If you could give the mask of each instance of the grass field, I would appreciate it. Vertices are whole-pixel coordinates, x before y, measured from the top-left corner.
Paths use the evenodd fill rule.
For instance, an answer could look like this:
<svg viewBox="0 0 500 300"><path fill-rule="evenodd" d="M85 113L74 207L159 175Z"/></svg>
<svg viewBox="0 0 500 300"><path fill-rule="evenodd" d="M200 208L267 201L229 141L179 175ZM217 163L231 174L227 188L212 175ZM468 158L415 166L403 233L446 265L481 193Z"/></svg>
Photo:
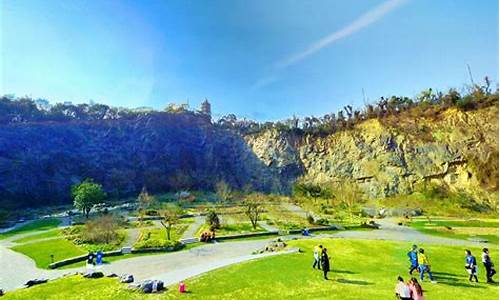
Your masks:
<svg viewBox="0 0 500 300"><path fill-rule="evenodd" d="M10 231L3 233L0 234L0 239L5 239L5 238L20 234L28 233L52 229L56 227L60 224L60 220L55 218L46 218L48 219L43 219L34 221L32 222Z"/></svg>
<svg viewBox="0 0 500 300"><path fill-rule="evenodd" d="M301 253L276 256L226 267L186 281L189 293L182 295L178 293L176 287L171 287L167 292L157 295L145 295L126 290L126 285L118 283L116 279L110 278L91 280L78 277L70 277L54 281L47 284L6 294L5 299L179 299L183 298L196 299L338 299L355 300L368 299L372 300L393 299L395 281L399 274L408 280L406 255L409 245L405 243L333 239L322 240L299 240L290 242L291 246L299 246L306 253ZM436 245L425 247L432 265L433 271L438 283L433 285L426 280L423 283L426 299L457 299L480 300L498 299L498 286L484 283L484 269L480 266L480 284L471 284L466 280L467 274L464 269L463 247L441 246ZM332 271L327 282L320 272L312 269L312 247L320 242L330 250ZM493 261L498 261L498 251L493 249L492 254ZM479 249L471 248L474 254L479 255Z"/></svg>
<svg viewBox="0 0 500 300"><path fill-rule="evenodd" d="M416 218L411 223L411 227L412 227L426 234L458 239L462 239L466 240L471 238L487 240L490 244L498 244L499 240L498 237L498 220L479 220L475 219L465 220L461 220L449 218L431 218L430 223L428 218Z"/></svg>
<svg viewBox="0 0 500 300"><path fill-rule="evenodd" d="M49 263L52 263L50 255L54 255L54 261L57 261L72 257L79 256L88 252L73 244L72 242L65 239L52 239L43 241L24 244L18 246L12 247L12 250L19 252L33 259L39 268L48 268Z"/></svg>
<svg viewBox="0 0 500 300"><path fill-rule="evenodd" d="M38 240L42 239L58 237L60 236L62 239L61 232L59 229L54 229L50 230L44 231L43 232L32 235L26 237L13 240L13 242L18 243L24 243Z"/></svg>

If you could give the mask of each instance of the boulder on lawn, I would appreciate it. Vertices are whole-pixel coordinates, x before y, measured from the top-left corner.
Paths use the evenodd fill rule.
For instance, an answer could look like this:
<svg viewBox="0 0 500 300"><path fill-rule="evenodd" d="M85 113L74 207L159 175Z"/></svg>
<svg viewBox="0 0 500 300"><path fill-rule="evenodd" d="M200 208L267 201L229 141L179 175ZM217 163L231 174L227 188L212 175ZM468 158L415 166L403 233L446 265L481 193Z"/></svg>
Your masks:
<svg viewBox="0 0 500 300"><path fill-rule="evenodd" d="M134 282L134 278L133 275L129 274L125 274L121 276L120 277L120 283L130 283Z"/></svg>
<svg viewBox="0 0 500 300"><path fill-rule="evenodd" d="M90 278L94 279L104 277L104 274L102 272L98 271L88 271L82 276L85 278Z"/></svg>
<svg viewBox="0 0 500 300"><path fill-rule="evenodd" d="M142 281L140 288L144 293L155 293L164 290L164 285L163 281L159 280L147 280L143 282Z"/></svg>
<svg viewBox="0 0 500 300"><path fill-rule="evenodd" d="M40 284L46 283L49 280L45 279L33 279L35 280L30 280L25 283L25 286L29 288L29 287Z"/></svg>
<svg viewBox="0 0 500 300"><path fill-rule="evenodd" d="M3 289L0 289L0 296L3 296L4 294L4 293Z"/></svg>
<svg viewBox="0 0 500 300"><path fill-rule="evenodd" d="M109 273L111 274L106 275L106 277L113 278L118 277L118 275L114 273Z"/></svg>

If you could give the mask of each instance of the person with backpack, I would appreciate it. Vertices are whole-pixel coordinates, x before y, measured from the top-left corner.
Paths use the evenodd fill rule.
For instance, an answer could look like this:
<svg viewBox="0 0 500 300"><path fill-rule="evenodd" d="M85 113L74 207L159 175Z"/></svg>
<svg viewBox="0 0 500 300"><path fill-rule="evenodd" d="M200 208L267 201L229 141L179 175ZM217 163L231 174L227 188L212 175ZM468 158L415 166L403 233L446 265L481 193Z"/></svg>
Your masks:
<svg viewBox="0 0 500 300"><path fill-rule="evenodd" d="M412 272L418 269L418 256L417 251L418 247L417 245L413 245L409 252L407 254L408 257L410 262L409 273L411 276L412 274Z"/></svg>
<svg viewBox="0 0 500 300"><path fill-rule="evenodd" d="M428 259L423 248L419 248L417 257L418 261L418 269L420 273L420 280L423 281L424 279L424 272L427 272L430 279L432 283L436 283L433 278L430 267L430 264Z"/></svg>
<svg viewBox="0 0 500 300"><path fill-rule="evenodd" d="M313 270L317 265L318 270L321 270L321 258L323 246L321 245L317 245L319 246L315 246L313 252L314 257Z"/></svg>
<svg viewBox="0 0 500 300"><path fill-rule="evenodd" d="M487 248L483 248L482 259L482 261L486 271L487 283L494 283L494 280L493 282L492 277L496 274L496 270L494 268L494 264L493 264L489 255L489 249Z"/></svg>
<svg viewBox="0 0 500 300"><path fill-rule="evenodd" d="M465 260L465 267L467 271L470 275L469 277L469 281L472 282L473 277L477 283L478 282L477 273L477 267L476 258L472 255L470 250L466 249L465 251L466 255Z"/></svg>
<svg viewBox="0 0 500 300"><path fill-rule="evenodd" d="M330 270L330 265L329 258L327 252L327 248L323 248L322 250L321 257L321 263L324 275L324 279L327 280L328 280L327 274Z"/></svg>

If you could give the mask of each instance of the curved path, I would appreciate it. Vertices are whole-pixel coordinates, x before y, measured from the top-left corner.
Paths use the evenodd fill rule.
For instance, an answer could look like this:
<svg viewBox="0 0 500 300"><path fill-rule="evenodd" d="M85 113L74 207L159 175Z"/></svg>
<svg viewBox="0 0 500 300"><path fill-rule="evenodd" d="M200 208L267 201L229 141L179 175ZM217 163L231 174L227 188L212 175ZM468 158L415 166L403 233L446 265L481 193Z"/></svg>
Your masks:
<svg viewBox="0 0 500 300"><path fill-rule="evenodd" d="M167 285L175 283L190 277L195 276L220 267L269 255L267 254L251 255L254 251L263 248L272 238L267 239L240 241L208 244L187 250L178 252L135 257L116 261L102 267L102 271L108 273L112 272L118 274L128 273L133 274L137 281L150 278L163 280ZM10 290L20 287L28 280L38 278L54 279L63 275L84 270L80 268L65 270L46 270L38 269L30 258L6 248L6 244L0 243L0 288ZM344 231L332 234L320 234L313 237L323 237L374 240L374 239L398 241L421 244L429 243L451 245L469 245L478 246L482 243L431 236L423 234L410 227L396 225L390 218L376 221L381 224L380 230L360 231ZM311 238L298 236L298 238Z"/></svg>

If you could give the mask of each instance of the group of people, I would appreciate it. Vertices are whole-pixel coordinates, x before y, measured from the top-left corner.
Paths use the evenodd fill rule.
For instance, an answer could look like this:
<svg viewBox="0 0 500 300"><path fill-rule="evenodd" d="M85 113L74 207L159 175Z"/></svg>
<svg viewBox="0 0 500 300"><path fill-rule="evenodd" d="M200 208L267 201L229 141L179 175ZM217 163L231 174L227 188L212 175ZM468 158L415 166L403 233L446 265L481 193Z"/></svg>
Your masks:
<svg viewBox="0 0 500 300"><path fill-rule="evenodd" d="M478 268L476 258L472 254L470 250L466 249L465 252L466 256L465 257L465 268L469 274L469 281L473 281L478 282L478 276L477 278ZM494 269L494 265L489 255L489 248L483 248L482 252L482 262L485 268L486 274L486 279L487 283L494 283L492 277L496 274L496 270Z"/></svg>
<svg viewBox="0 0 500 300"><path fill-rule="evenodd" d="M409 274L411 275L416 269L420 274L420 279L423 280L424 278L424 273L427 272L431 282L435 283L431 272L429 260L425 254L425 250L421 248L419 250L417 245L413 245L411 249L407 254L409 258L410 263ZM477 274L478 268L476 258L472 254L470 250L466 249L465 252L465 268L469 274L469 281L473 281L478 282ZM492 278L496 273L494 266L490 257L488 248L483 248L482 252L482 261L486 271L486 279L488 283L494 283Z"/></svg>
<svg viewBox="0 0 500 300"><path fill-rule="evenodd" d="M397 279L398 282L395 289L395 294L398 299L407 300L424 300L424 295L423 290L417 279L413 276L406 284L403 278L400 275Z"/></svg>
<svg viewBox="0 0 500 300"><path fill-rule="evenodd" d="M431 266L428 257L427 257L423 248L418 248L418 245L413 245L409 252L406 254L409 258L410 264L409 273L411 276L416 269L420 274L420 280L423 281L424 279L424 274L427 273L429 278L432 283L437 283L434 280L431 270Z"/></svg>
<svg viewBox="0 0 500 300"><path fill-rule="evenodd" d="M324 279L328 281L328 273L330 270L330 264L329 257L327 252L327 248L322 246L323 245L318 245L314 247L314 253L313 251L314 258L313 269L317 267L318 270L322 270L323 271Z"/></svg>

